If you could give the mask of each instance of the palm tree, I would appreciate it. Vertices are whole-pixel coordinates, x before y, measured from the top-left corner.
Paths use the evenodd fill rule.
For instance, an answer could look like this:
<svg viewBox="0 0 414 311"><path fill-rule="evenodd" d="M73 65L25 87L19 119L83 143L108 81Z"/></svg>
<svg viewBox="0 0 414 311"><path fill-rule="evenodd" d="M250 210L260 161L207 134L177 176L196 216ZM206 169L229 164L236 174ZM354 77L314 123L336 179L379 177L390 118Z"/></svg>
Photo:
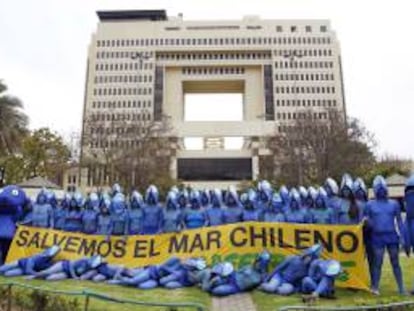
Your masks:
<svg viewBox="0 0 414 311"><path fill-rule="evenodd" d="M28 125L28 116L22 111L23 107L22 102L18 98L5 94L7 87L0 79L0 156L9 155L15 152L18 148L22 139L28 131L27 127Z"/></svg>

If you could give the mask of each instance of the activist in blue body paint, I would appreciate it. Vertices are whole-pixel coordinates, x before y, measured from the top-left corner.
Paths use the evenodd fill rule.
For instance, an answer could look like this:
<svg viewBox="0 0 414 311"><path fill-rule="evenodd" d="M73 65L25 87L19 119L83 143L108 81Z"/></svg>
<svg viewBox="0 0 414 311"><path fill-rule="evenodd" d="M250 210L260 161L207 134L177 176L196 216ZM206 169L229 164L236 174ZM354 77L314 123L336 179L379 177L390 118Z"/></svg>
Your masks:
<svg viewBox="0 0 414 311"><path fill-rule="evenodd" d="M264 212L263 219L264 222L284 222L287 220L283 211L284 207L284 204L282 199L278 193L274 193L272 197L272 199L270 203L267 207Z"/></svg>
<svg viewBox="0 0 414 311"><path fill-rule="evenodd" d="M338 195L339 193L339 189L337 184L335 180L331 178L327 178L323 187L324 187L325 190L327 195L327 207L331 209L333 214L333 222L331 222L335 224L338 223L338 215L341 205L341 200Z"/></svg>
<svg viewBox="0 0 414 311"><path fill-rule="evenodd" d="M279 194L282 199L283 203L283 212L286 213L289 209L290 194L288 189L286 186L282 185L279 190Z"/></svg>
<svg viewBox="0 0 414 311"><path fill-rule="evenodd" d="M109 209L110 203L109 199L108 199L101 201L100 212L98 213L97 224L97 230L96 234L101 235L105 235L108 240L112 232L112 223Z"/></svg>
<svg viewBox="0 0 414 311"><path fill-rule="evenodd" d="M239 200L236 189L233 187L229 187L228 191L226 192L225 199L225 203L226 207L224 210L224 223L227 224L235 223L243 221L242 220L242 216L243 208Z"/></svg>
<svg viewBox="0 0 414 311"><path fill-rule="evenodd" d="M209 289L210 293L217 296L225 296L251 290L257 287L266 278L268 267L270 260L270 255L266 250L257 256L252 264L240 268L240 269L233 271L228 275L222 276L219 274L211 279Z"/></svg>
<svg viewBox="0 0 414 311"><path fill-rule="evenodd" d="M65 229L64 228L65 220L66 216L69 206L71 198L70 194L65 193L63 198L61 202L62 203L58 205L54 211L53 218L54 216L54 229L61 230Z"/></svg>
<svg viewBox="0 0 414 311"><path fill-rule="evenodd" d="M128 229L130 235L135 235L142 234L143 228L143 215L144 201L141 194L137 191L133 191L131 195L130 202L129 219Z"/></svg>
<svg viewBox="0 0 414 311"><path fill-rule="evenodd" d="M405 202L406 217L404 229L405 229L406 245L405 250L408 256L414 249L414 174L407 179L405 187L404 204ZM412 289L410 293L414 295L414 289Z"/></svg>
<svg viewBox="0 0 414 311"><path fill-rule="evenodd" d="M387 249L400 294L405 294L402 274L399 259L399 246L400 242L405 246L404 236L399 236L403 231L403 225L401 215L401 210L398 202L388 198L388 189L385 180L382 176L376 176L373 182L373 187L375 198L367 203L365 214L369 228L371 232L370 237L370 242L372 245L374 258L373 265L371 290L375 294L379 294L379 286L385 249ZM396 223L399 228L397 233Z"/></svg>
<svg viewBox="0 0 414 311"><path fill-rule="evenodd" d="M300 196L298 192L295 188L293 188L290 193L290 197L289 208L287 212L285 213L286 217L286 221L290 223L309 223L310 219L309 215L301 205L300 200Z"/></svg>
<svg viewBox="0 0 414 311"><path fill-rule="evenodd" d="M24 207L30 205L30 201L24 192L21 188L16 186L11 185L0 189L0 224L1 222L0 231L0 263L2 263L6 260L7 253L13 238L16 230L16 223L22 219Z"/></svg>
<svg viewBox="0 0 414 311"><path fill-rule="evenodd" d="M184 224L187 229L193 229L200 228L206 225L207 221L207 218L204 210L202 209L201 204L200 195L199 191L195 190L193 190L190 194L190 207L184 212L184 216L183 218Z"/></svg>
<svg viewBox="0 0 414 311"><path fill-rule="evenodd" d="M177 196L177 200L179 208L183 211L185 211L187 209L188 205L188 193L186 189L181 190L183 191L178 192Z"/></svg>
<svg viewBox="0 0 414 311"><path fill-rule="evenodd" d="M273 192L272 188L270 184L267 180L262 180L264 181L259 182L257 192L255 197L255 201L254 203L256 204L255 209L259 211L260 214L264 214L263 213L267 207L269 205L272 198Z"/></svg>
<svg viewBox="0 0 414 311"><path fill-rule="evenodd" d="M31 275L42 270L49 268L52 264L53 258L57 255L60 250L59 246L53 246L40 253L29 257L22 258L14 262L9 263L4 265L0 267L0 275L3 275L7 277L12 277L24 275Z"/></svg>
<svg viewBox="0 0 414 311"><path fill-rule="evenodd" d="M210 200L211 202L209 208L207 208L206 213L207 222L207 226L215 226L222 225L224 222L224 213L222 201L221 199L222 195L220 190L219 189L215 189L211 192L210 196Z"/></svg>
<svg viewBox="0 0 414 311"><path fill-rule="evenodd" d="M341 203L338 212L338 224L357 224L361 222L363 217L364 210L359 208L358 204L356 202L353 191L353 183L352 179L349 174L345 174L342 178L340 192Z"/></svg>
<svg viewBox="0 0 414 311"><path fill-rule="evenodd" d="M317 259L312 262L310 266L308 275L303 279L301 288L301 292L305 294L310 294L316 297L330 298L334 298L335 292L335 279L338 277L342 270L339 262L335 260L325 260Z"/></svg>
<svg viewBox="0 0 414 311"><path fill-rule="evenodd" d="M70 201L69 207L67 211L65 219L64 228L62 228L66 231L73 232L81 232L83 227L82 222L83 213L82 209L83 205L83 198L81 194L79 193L75 193L72 197Z"/></svg>
<svg viewBox="0 0 414 311"><path fill-rule="evenodd" d="M247 193L242 194L241 198L241 202L243 206L242 219L242 221L261 221L263 217L263 215L261 211L258 207L256 203L256 194L254 190L253 189L249 189ZM264 205L263 207L263 211L265 209Z"/></svg>
<svg viewBox="0 0 414 311"><path fill-rule="evenodd" d="M87 200L85 204L85 210L83 211L82 218L82 226L83 224L82 232L88 234L96 234L97 230L98 213L99 207L99 199L96 193L92 192L93 193L90 193Z"/></svg>
<svg viewBox="0 0 414 311"><path fill-rule="evenodd" d="M143 212L143 234L156 234L160 232L161 228L163 214L162 209L158 202L159 196L157 188L153 184L147 188L145 199L145 204Z"/></svg>
<svg viewBox="0 0 414 311"><path fill-rule="evenodd" d="M321 187L318 191L315 197L314 202L314 207L311 211L311 213L312 223L321 224L332 224L334 220L333 210L327 207L327 195L325 189Z"/></svg>
<svg viewBox="0 0 414 311"><path fill-rule="evenodd" d="M111 201L110 210L112 229L111 235L118 236L128 236L128 221L129 217L124 195L122 193L118 193L113 196Z"/></svg>
<svg viewBox="0 0 414 311"><path fill-rule="evenodd" d="M167 195L165 206L163 210L162 231L163 233L180 232L183 226L183 214L178 205L177 200L176 193L171 191Z"/></svg>
<svg viewBox="0 0 414 311"><path fill-rule="evenodd" d="M288 257L275 268L261 285L260 289L266 292L275 293L282 295L290 295L300 290L303 278L307 276L309 267L313 261L317 259L321 252L321 245L315 245L305 250L301 255L292 256Z"/></svg>
<svg viewBox="0 0 414 311"><path fill-rule="evenodd" d="M102 256L93 256L89 258L84 258L72 261L68 260L59 261L50 267L44 270L35 273L31 275L30 279L35 278L40 278L45 279L51 281L62 280L71 278L74 279L81 279L82 275L92 270L97 268L102 262Z"/></svg>
<svg viewBox="0 0 414 311"><path fill-rule="evenodd" d="M47 189L42 189L38 194L35 202L32 207L32 211L31 222L28 224L34 227L49 228L53 228L54 224L53 210L52 205L48 203Z"/></svg>

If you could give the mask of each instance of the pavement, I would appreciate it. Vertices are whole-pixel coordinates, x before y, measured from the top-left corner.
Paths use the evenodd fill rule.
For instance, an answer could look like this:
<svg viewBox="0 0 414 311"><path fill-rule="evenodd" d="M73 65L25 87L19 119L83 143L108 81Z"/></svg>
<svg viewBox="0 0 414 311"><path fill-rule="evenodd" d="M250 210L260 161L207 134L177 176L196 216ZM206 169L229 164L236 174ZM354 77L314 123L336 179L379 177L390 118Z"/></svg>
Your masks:
<svg viewBox="0 0 414 311"><path fill-rule="evenodd" d="M247 292L242 294L238 294L232 295L225 297L213 297L212 310L215 311L256 311L256 308L251 297Z"/></svg>

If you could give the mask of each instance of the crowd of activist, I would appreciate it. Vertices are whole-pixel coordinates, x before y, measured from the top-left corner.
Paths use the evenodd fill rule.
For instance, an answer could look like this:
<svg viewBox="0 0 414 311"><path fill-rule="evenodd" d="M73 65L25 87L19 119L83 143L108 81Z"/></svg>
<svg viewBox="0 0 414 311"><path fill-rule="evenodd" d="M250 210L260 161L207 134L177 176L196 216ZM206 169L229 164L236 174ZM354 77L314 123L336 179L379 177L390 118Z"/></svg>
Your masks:
<svg viewBox="0 0 414 311"><path fill-rule="evenodd" d="M388 252L399 292L404 295L403 277L399 261L401 244L408 255L414 243L414 176L408 179L405 191L404 206L388 197L388 191L385 179L381 175L375 178L372 185L374 197L368 201L368 191L362 178L353 179L346 173L339 184L329 177L321 187L301 187L289 189L282 185L277 191L268 181L260 181L256 187L239 194L235 188L207 190L183 189L172 187L161 203L156 185L149 186L143 197L137 190L125 195L117 183L107 192L91 192L85 198L79 193L66 194L59 203L52 191L45 189L40 192L34 202L28 201L17 186L7 186L0 190L0 246L3 260L13 237L16 223L43 228L109 236L148 235L179 232L183 230L236 223L246 221L280 222L304 224L352 225L364 222L364 241L370 273L372 293L378 294L384 253ZM259 254L257 260L250 267L249 273L225 267L227 263L206 269L201 259L192 259L191 264L172 258L174 268L169 261L163 265L132 269L109 268L107 263L102 269L105 273L95 272L102 264L102 259L92 258L51 264L51 259L58 250L54 249L45 255L40 253L40 269L26 273L23 267L28 263L11 263L0 267L0 273L11 275L31 274L35 277L58 279L70 277L77 278L93 278L97 275L108 273L114 283L150 288L168 284L170 280L186 286L191 270L199 271L191 265L203 265L202 271L209 271L208 291L214 294L228 294L245 285L236 282L243 279L242 275L256 275L257 279L252 287L259 287L265 291L283 294L302 291L305 277L313 273L323 276L330 270L338 271L336 262L318 263L321 267L309 269L315 257L308 254L290 259L279 265L273 273L267 274L255 265L263 259ZM401 215L402 206L406 211L405 224ZM290 274L296 275L300 271L298 279L292 280ZM203 280L188 282L203 285ZM83 274L94 269L93 276ZM179 274L184 279L176 280ZM216 289L212 284L223 287ZM336 277L338 272L329 275ZM224 273L222 269L232 271ZM35 264L31 262L31 270Z"/></svg>

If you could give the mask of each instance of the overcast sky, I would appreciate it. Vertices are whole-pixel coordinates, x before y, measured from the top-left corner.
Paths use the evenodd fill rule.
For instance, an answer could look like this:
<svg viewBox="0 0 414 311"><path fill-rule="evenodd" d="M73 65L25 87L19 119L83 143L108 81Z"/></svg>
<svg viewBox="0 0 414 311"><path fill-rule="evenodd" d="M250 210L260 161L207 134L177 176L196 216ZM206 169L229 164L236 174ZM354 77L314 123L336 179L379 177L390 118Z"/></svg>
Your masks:
<svg viewBox="0 0 414 311"><path fill-rule="evenodd" d="M414 155L414 2L410 0L377 1L359 0L258 0L252 1L202 0L148 0L144 1L98 0L0 0L0 78L8 84L10 92L22 99L31 121L31 128L46 126L66 134L80 129L84 89L87 48L97 23L96 10L111 9L166 9L169 15L176 15L182 11L186 20L203 19L241 19L243 15L257 15L269 19L314 19L330 19L341 44L347 109L349 115L359 118L375 134L380 145L378 152L410 157Z"/></svg>

